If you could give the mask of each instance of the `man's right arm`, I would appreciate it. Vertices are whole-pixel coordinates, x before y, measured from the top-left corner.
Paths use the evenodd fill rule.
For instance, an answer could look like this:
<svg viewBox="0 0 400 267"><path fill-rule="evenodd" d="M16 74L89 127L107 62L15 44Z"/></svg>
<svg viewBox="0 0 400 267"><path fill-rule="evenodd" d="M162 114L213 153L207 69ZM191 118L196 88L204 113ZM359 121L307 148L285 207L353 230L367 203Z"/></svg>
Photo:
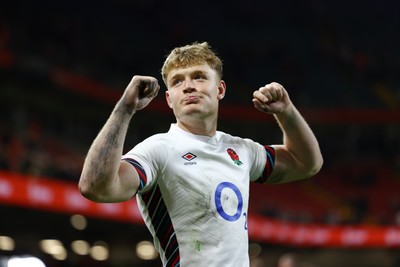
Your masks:
<svg viewBox="0 0 400 267"><path fill-rule="evenodd" d="M79 182L79 188L82 194L89 199L98 202L120 202L132 198L139 188L139 177L134 167L130 164L121 160L125 138L130 121L135 111L143 108L148 105L153 98L157 95L159 88L158 81L154 78L146 76L134 76L127 88L108 119L91 146L86 157Z"/></svg>

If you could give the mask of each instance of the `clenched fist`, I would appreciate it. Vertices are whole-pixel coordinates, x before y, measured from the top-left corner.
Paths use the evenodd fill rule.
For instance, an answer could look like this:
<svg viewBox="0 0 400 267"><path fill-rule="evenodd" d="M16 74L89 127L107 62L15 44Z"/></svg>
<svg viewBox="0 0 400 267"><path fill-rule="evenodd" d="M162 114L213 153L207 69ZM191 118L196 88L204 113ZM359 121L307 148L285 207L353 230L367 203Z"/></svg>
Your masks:
<svg viewBox="0 0 400 267"><path fill-rule="evenodd" d="M256 109L257 109L263 112L274 114L278 114L286 110L291 103L287 92L281 84L274 82L271 83L259 88L258 90L253 92L253 99L252 101Z"/></svg>
<svg viewBox="0 0 400 267"><path fill-rule="evenodd" d="M135 75L130 82L127 87L121 99L125 104L134 110L140 110L146 107L157 95L160 87L156 78L149 76L143 76Z"/></svg>

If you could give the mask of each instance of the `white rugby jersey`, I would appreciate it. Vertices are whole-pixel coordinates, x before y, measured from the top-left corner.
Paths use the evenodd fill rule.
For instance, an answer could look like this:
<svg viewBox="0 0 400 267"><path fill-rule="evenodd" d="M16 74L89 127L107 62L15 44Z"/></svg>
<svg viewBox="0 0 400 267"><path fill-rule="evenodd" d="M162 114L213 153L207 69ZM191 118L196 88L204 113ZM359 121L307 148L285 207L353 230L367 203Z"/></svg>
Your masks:
<svg viewBox="0 0 400 267"><path fill-rule="evenodd" d="M145 222L154 239L154 245L159 252L164 267L197 267L201 266L214 267L228 266L233 267L249 267L248 248L247 216L249 193L249 181L264 182L271 172L274 164L275 155L273 147L265 147L251 140L232 136L219 131L212 137L191 134L179 128L176 124L172 124L170 130L166 133L154 135L141 142L125 155L123 159L131 163L139 173L140 179L140 186L137 196L138 206Z"/></svg>

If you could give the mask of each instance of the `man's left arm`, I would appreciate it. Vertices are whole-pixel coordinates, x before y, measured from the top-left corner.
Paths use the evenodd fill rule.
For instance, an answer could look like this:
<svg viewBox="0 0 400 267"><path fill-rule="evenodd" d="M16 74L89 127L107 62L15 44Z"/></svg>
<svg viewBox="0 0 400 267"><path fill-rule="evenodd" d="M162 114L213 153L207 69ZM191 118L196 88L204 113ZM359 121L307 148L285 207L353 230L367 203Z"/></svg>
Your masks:
<svg viewBox="0 0 400 267"><path fill-rule="evenodd" d="M278 83L273 82L262 87L253 93L253 102L255 107L262 112L273 114L277 121L283 133L283 145L273 145L275 152L275 164L271 176L267 179L267 183L280 183L303 179L313 176L319 171L323 164L323 160L317 139L308 124L293 104L290 99L287 92L283 86Z"/></svg>

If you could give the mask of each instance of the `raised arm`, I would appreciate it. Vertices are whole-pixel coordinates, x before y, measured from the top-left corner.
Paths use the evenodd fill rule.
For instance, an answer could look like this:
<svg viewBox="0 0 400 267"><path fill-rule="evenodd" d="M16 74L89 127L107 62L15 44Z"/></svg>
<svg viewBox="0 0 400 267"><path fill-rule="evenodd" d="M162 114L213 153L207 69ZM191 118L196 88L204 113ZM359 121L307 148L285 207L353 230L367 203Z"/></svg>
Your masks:
<svg viewBox="0 0 400 267"><path fill-rule="evenodd" d="M134 76L103 127L93 142L86 157L79 182L79 188L83 196L91 200L98 202L118 202L127 200L133 197L139 187L139 177L134 167L128 163L121 160L125 138L131 118L136 111L145 108L157 94L160 88L157 79L147 76Z"/></svg>
<svg viewBox="0 0 400 267"><path fill-rule="evenodd" d="M274 169L266 183L280 183L303 179L313 176L319 171L323 164L323 160L317 139L307 123L293 104L290 99L287 92L283 86L278 83L273 82L265 86L254 92L253 97L254 106L259 110L263 112L269 113L274 115L283 133L283 144L274 146L276 154Z"/></svg>

